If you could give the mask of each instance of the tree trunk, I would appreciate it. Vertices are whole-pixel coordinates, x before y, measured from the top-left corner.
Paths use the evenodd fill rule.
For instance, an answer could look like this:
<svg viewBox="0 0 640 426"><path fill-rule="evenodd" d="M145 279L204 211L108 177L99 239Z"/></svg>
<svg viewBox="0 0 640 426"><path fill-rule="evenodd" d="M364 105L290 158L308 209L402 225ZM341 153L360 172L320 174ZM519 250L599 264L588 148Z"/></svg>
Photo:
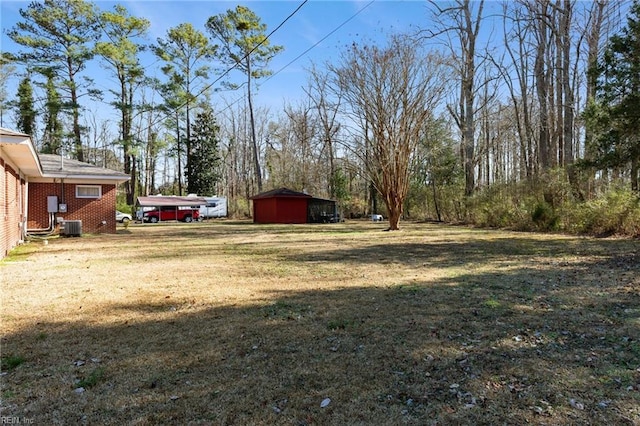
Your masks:
<svg viewBox="0 0 640 426"><path fill-rule="evenodd" d="M179 115L176 110L176 125L177 137L176 141L177 149L177 169L178 191L178 195L182 195L182 178L181 155L181 139L180 134Z"/></svg>
<svg viewBox="0 0 640 426"><path fill-rule="evenodd" d="M547 25L541 18L536 25L538 39L534 69L535 84L538 97L539 107L540 113L538 133L538 154L541 170L545 171L551 168L552 164L552 155L550 135L550 126L548 102L549 90L549 77L546 70L547 44L548 40L547 35Z"/></svg>
<svg viewBox="0 0 640 426"><path fill-rule="evenodd" d="M257 185L258 193L262 192L262 182L261 169L259 161L259 157L257 141L255 128L255 124L253 108L252 104L251 85L251 62L249 59L249 55L247 55L247 77L248 75L247 96L248 104L250 116L250 123L251 133L252 149L253 159L255 171L255 176Z"/></svg>
<svg viewBox="0 0 640 426"><path fill-rule="evenodd" d="M434 207L436 212L437 220L438 222L442 222L440 210L437 195L435 179L431 178L432 193L433 191Z"/></svg>
<svg viewBox="0 0 640 426"><path fill-rule="evenodd" d="M570 25L572 17L571 4L570 0L564 0L564 16L562 29L563 47L563 80L564 104L563 109L564 119L563 138L564 142L563 159L565 167L571 166L574 162L575 157L574 152L574 92L571 83L571 77L570 56L571 44Z"/></svg>
<svg viewBox="0 0 640 426"><path fill-rule="evenodd" d="M631 164L630 176L631 180L631 190L640 193L640 161L637 157L632 159Z"/></svg>
<svg viewBox="0 0 640 426"><path fill-rule="evenodd" d="M389 226L388 230L393 231L399 230L399 224L402 213L402 204L397 198L396 194L390 194L388 198L385 201L389 216Z"/></svg>
<svg viewBox="0 0 640 426"><path fill-rule="evenodd" d="M70 81L71 91L72 114L73 120L73 131L75 148L75 152L77 160L83 162L84 160L84 154L82 142L82 136L80 127L79 122L79 107L78 103L77 94L74 81L72 80Z"/></svg>
<svg viewBox="0 0 640 426"><path fill-rule="evenodd" d="M592 4L591 15L591 25L588 31L587 37L588 55L588 66L586 82L586 104L589 105L595 98L597 82L597 75L594 71L598 60L600 41L600 36L604 19L604 10L607 0L597 0ZM593 144L593 135L588 125L586 126L584 137L584 146L585 150L584 155L585 160L589 161L595 159L595 154ZM595 170L590 170L587 177L588 183L587 198L590 198L593 192L595 177Z"/></svg>

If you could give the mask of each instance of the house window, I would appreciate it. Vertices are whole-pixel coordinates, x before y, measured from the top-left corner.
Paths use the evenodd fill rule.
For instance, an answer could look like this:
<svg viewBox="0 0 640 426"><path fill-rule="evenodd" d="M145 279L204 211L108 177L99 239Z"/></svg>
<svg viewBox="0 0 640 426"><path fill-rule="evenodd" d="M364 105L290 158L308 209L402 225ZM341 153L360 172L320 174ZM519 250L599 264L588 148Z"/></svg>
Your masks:
<svg viewBox="0 0 640 426"><path fill-rule="evenodd" d="M76 185L76 198L101 198L101 192L102 188L101 185Z"/></svg>

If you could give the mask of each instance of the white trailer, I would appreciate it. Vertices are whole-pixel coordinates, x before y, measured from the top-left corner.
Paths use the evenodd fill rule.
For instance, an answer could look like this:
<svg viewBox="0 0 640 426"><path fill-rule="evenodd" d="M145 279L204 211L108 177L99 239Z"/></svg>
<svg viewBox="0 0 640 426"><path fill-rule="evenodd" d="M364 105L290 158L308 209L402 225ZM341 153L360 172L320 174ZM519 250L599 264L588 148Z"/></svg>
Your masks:
<svg viewBox="0 0 640 426"><path fill-rule="evenodd" d="M201 197L205 199L206 203L205 205L201 205L199 209L200 219L218 218L223 217L227 217L228 214L227 209L227 197Z"/></svg>

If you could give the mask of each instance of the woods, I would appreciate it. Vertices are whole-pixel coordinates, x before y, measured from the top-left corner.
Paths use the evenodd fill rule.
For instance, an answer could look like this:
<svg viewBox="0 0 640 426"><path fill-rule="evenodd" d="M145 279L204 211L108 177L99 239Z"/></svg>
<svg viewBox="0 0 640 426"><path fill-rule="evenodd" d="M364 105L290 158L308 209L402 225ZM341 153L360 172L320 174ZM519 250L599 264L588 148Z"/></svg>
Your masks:
<svg viewBox="0 0 640 426"><path fill-rule="evenodd" d="M340 48L332 60L307 66L307 83L297 100L287 100L280 109L254 103L258 80L268 85L272 60L288 48L271 42L269 29L257 14L243 6L172 27L164 36L151 40L151 22L120 6L100 11L100 4L79 0L45 0L21 8L21 21L5 31L20 49L1 53L1 125L31 134L41 152L56 153L120 170L132 176L120 204L132 206L136 196L156 193L181 195L205 190L229 197L232 216L250 216L249 196L281 185L338 200L343 217L362 217L381 212L395 231L403 218L471 223L486 226L601 234L619 233L640 234L640 120L638 116L640 93L640 2L547 0L425 2L424 16L416 18L415 28L387 36L383 43L355 39ZM114 77L106 91L92 83L87 66L99 62ZM104 106L98 111L86 107L97 100ZM20 83L8 91L10 78ZM237 102L224 96L230 92L237 96Z"/></svg>

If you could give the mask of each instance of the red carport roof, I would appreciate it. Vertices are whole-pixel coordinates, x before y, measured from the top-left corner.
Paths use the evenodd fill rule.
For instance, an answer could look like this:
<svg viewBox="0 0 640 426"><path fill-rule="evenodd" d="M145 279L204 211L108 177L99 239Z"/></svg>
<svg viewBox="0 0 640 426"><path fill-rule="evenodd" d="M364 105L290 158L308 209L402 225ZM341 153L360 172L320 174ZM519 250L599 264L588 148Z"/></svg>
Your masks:
<svg viewBox="0 0 640 426"><path fill-rule="evenodd" d="M137 205L144 207L153 207L176 206L190 206L203 205L207 203L205 199L201 197L190 197L168 196L142 196L137 198Z"/></svg>

